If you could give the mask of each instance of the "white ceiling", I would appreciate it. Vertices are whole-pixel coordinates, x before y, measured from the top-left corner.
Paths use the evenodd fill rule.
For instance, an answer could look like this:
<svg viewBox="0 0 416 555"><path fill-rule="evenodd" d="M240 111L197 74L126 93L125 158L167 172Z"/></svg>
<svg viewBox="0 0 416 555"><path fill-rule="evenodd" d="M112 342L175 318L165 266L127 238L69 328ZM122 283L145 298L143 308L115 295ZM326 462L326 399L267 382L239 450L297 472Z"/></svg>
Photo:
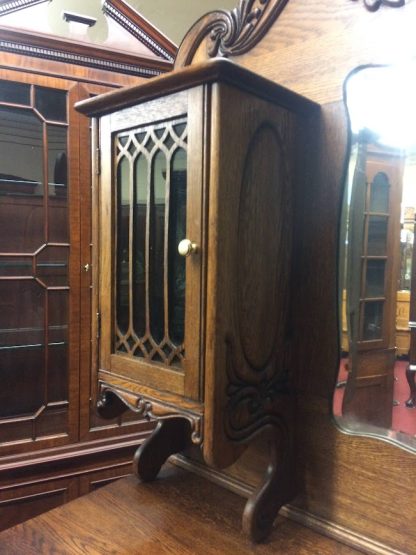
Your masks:
<svg viewBox="0 0 416 555"><path fill-rule="evenodd" d="M206 13L218 9L224 9L228 10L233 8L238 4L238 0L125 0L135 9L174 42L179 45L186 32L196 20Z"/></svg>

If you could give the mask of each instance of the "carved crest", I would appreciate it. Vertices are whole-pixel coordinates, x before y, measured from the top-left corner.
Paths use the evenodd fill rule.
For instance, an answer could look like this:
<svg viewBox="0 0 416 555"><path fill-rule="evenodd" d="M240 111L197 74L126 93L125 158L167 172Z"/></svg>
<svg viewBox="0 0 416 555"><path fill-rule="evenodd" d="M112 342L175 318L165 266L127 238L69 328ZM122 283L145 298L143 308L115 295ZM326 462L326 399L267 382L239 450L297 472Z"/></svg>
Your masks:
<svg viewBox="0 0 416 555"><path fill-rule="evenodd" d="M288 0L281 0L277 2L272 2L272 0L240 0L239 5L231 11L220 13L217 23L213 27L210 33L210 45L208 49L208 55L211 57L220 56L224 57L241 54L251 49L265 33L272 22L269 17L267 29L263 17L272 4L275 4L273 11L273 19L280 13Z"/></svg>
<svg viewBox="0 0 416 555"><path fill-rule="evenodd" d="M207 57L223 57L236 56L245 53L255 46L267 32L287 4L288 0L240 0L238 6L231 11L221 10L209 13L198 21L189 31L177 55L175 67L182 67L190 64L193 56L203 40L207 38Z"/></svg>

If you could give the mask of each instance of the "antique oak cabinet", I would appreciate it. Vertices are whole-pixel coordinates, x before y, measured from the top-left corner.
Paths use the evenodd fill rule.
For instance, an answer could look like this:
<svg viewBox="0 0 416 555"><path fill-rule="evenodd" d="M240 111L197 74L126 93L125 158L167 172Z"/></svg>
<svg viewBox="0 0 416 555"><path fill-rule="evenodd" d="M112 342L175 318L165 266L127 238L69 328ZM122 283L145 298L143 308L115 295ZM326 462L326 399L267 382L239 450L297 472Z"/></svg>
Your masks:
<svg viewBox="0 0 416 555"><path fill-rule="evenodd" d="M307 154L306 131L317 105L226 60L216 60L156 78L146 83L77 104L78 110L98 118L100 140L99 195L99 288L98 311L100 316L99 349L100 414L114 416L128 407L140 414L160 418L156 431L135 454L136 471L141 479L153 479L169 454L184 450L192 443L200 445L206 462L221 468L231 465L242 453L250 439L263 432L269 435L276 467L272 481L279 482L273 501L277 508L295 493L290 474L294 404L290 368L290 292L294 190L304 185ZM244 527L257 538L264 533L256 529L253 504L248 503Z"/></svg>

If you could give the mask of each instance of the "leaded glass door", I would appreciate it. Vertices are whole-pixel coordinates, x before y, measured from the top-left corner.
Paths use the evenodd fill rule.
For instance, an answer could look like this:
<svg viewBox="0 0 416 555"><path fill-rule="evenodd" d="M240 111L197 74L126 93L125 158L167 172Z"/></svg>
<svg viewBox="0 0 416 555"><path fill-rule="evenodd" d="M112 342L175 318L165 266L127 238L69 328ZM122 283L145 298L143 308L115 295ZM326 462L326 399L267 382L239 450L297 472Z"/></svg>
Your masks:
<svg viewBox="0 0 416 555"><path fill-rule="evenodd" d="M200 364L199 360L200 326L202 183L202 165L195 165L188 151L200 152L201 139L194 130L195 109L200 101L200 90L175 94L165 102L155 101L151 107L126 109L101 120L102 161L101 184L101 276L100 299L103 335L101 342L101 368L130 378L154 388L198 399L200 395ZM178 250L179 242L189 239L190 251L180 254ZM193 96L192 111L190 115L188 96ZM194 176L191 186L190 175Z"/></svg>
<svg viewBox="0 0 416 555"><path fill-rule="evenodd" d="M78 325L73 318L77 311L77 286L75 280L79 270L79 247L72 241L77 231L71 220L74 214L76 187L71 187L70 175L77 162L77 152L70 157L69 147L72 135L77 133L77 127L71 118L78 118L70 108L76 98L76 87L64 81L57 85L55 80L40 78L33 81L23 77L23 82L0 80L0 380L0 444L6 443L10 453L13 445L19 451L19 443L27 451L30 441L39 448L48 444L64 443L76 437L78 356L77 343Z"/></svg>

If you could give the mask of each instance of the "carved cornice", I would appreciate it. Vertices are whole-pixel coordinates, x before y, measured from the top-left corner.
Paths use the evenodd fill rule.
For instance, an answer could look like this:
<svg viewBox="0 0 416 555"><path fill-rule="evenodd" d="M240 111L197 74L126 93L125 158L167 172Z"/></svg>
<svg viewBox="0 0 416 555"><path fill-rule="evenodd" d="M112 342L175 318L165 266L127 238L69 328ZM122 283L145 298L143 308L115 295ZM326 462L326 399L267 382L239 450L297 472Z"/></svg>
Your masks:
<svg viewBox="0 0 416 555"><path fill-rule="evenodd" d="M142 67L136 65L123 63L110 60L101 59L86 55L74 54L68 52L51 49L43 47L31 46L0 39L0 50L39 58L80 65L105 70L113 71L144 77L151 77L159 75L161 71L154 69Z"/></svg>
<svg viewBox="0 0 416 555"><path fill-rule="evenodd" d="M175 67L182 67L190 64L195 53L203 40L207 38L207 57L224 57L237 56L245 53L255 46L263 37L275 21L287 4L288 0L240 0L238 6L230 11L223 10L212 12L203 17L190 29L181 46L176 59Z"/></svg>
<svg viewBox="0 0 416 555"><path fill-rule="evenodd" d="M94 68L145 77L152 77L171 70L173 64L161 59L144 57L114 51L104 47L91 47L75 42L40 33L32 33L13 29L0 25L0 50L12 53Z"/></svg>
<svg viewBox="0 0 416 555"><path fill-rule="evenodd" d="M405 4L405 0L363 0L364 4L364 5L369 11L373 12L377 11L382 5L395 8L403 7ZM353 0L356 1L358 0Z"/></svg>
<svg viewBox="0 0 416 555"><path fill-rule="evenodd" d="M0 17L7 14L38 4L48 1L49 0L11 0L0 4Z"/></svg>
<svg viewBox="0 0 416 555"><path fill-rule="evenodd" d="M176 47L162 35L159 36L159 32L155 29L145 20L140 17L140 15L130 9L124 3L117 0L104 0L102 7L104 13L113 19L133 36L153 52L157 55L168 61L173 62L176 51ZM159 38L162 40L155 40Z"/></svg>

